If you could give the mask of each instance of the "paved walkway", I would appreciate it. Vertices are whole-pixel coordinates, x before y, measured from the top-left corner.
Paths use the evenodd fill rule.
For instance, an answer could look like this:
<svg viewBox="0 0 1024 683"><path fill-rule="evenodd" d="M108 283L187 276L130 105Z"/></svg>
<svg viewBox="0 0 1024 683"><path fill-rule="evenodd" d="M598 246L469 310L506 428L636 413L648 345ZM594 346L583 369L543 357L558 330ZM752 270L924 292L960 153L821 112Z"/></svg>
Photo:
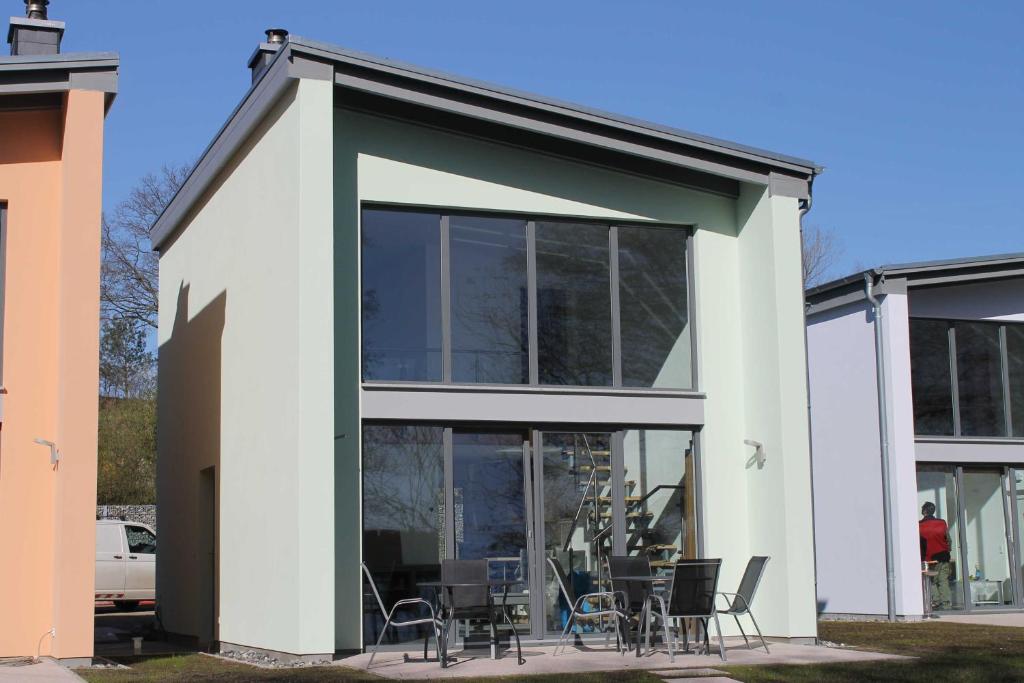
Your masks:
<svg viewBox="0 0 1024 683"><path fill-rule="evenodd" d="M82 683L83 679L70 670L52 661L42 660L35 664L17 664L11 665L0 659L0 683Z"/></svg>
<svg viewBox="0 0 1024 683"><path fill-rule="evenodd" d="M934 621L941 622L975 624L995 626L1020 627L1024 627L1024 612L1014 612L1012 613L990 613L955 615L943 615Z"/></svg>
<svg viewBox="0 0 1024 683"><path fill-rule="evenodd" d="M622 656L613 649L599 646L572 649L556 657L552 655L553 647L530 647L523 650L524 665L517 667L514 649L504 651L502 659L492 661L485 650L473 650L468 656L462 652L451 653L457 659L446 669L441 669L435 660L425 662L415 653L410 653L407 660L400 652L382 652L375 658L372 673L391 679L431 679L542 674L567 674L619 670L650 670L668 680L681 681L683 676L698 676L706 672L697 669L719 668L726 665L806 664L909 659L905 657L840 648L770 642L771 654L766 654L763 649L748 650L741 639L726 638L728 662L724 664L717 655L716 646L712 646L713 656L678 654L672 664L666 651L660 650L651 655L638 658L631 653ZM365 670L370 654L361 654L337 660L334 664Z"/></svg>

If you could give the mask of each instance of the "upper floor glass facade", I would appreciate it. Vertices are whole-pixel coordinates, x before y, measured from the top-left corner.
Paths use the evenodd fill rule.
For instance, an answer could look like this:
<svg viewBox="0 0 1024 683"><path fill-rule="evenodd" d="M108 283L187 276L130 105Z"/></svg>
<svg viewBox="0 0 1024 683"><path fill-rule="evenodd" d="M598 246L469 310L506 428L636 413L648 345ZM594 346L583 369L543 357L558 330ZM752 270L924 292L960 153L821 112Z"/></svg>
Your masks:
<svg viewBox="0 0 1024 683"><path fill-rule="evenodd" d="M910 345L915 434L925 436L994 437L1024 437L1024 323L948 320L915 318L910 320Z"/></svg>
<svg viewBox="0 0 1024 683"><path fill-rule="evenodd" d="M461 214L364 207L362 214L362 372L364 381L691 389L693 384L687 250L688 228L535 220L525 217Z"/></svg>

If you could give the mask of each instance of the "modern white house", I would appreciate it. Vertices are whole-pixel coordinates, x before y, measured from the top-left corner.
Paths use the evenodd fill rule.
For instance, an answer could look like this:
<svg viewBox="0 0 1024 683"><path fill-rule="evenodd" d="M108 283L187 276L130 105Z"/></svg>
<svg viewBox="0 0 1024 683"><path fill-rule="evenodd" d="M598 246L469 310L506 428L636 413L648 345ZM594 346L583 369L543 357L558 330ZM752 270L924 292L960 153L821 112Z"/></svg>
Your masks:
<svg viewBox="0 0 1024 683"><path fill-rule="evenodd" d="M939 612L1024 609L1024 364L1024 253L883 266L815 287L807 292L807 328L810 386L819 610L830 617L919 619L925 611L925 600ZM933 503L936 517L948 523L948 575L922 580L922 543L918 525L925 503Z"/></svg>
<svg viewBox="0 0 1024 683"><path fill-rule="evenodd" d="M487 558L493 574L516 580L507 612L526 642L554 641L566 618L544 558L558 557L579 587L603 584L607 555L646 554L659 570L682 557L722 557L721 590L734 590L751 555L771 555L756 609L765 636L801 640L817 637L800 233L818 166L811 162L428 70L273 31L251 57L252 85L151 232L160 260L158 505L161 540L157 577L161 621L167 631L225 648L256 648L308 658L361 649L376 638L383 619L360 571L365 561L386 604L421 591L418 583L437 578L441 558Z"/></svg>

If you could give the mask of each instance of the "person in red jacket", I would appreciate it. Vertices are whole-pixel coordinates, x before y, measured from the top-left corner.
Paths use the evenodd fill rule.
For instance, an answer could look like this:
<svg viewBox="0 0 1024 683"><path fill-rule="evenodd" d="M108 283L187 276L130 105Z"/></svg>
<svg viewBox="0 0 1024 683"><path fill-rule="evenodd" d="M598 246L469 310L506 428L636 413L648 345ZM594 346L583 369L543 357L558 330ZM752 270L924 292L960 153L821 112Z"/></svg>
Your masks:
<svg viewBox="0 0 1024 683"><path fill-rule="evenodd" d="M919 523L919 530L923 559L928 562L934 562L935 575L931 577L932 585L932 609L952 609L952 596L950 588L951 569L951 547L947 522L935 516L936 507L932 502L926 502L922 507L922 518Z"/></svg>

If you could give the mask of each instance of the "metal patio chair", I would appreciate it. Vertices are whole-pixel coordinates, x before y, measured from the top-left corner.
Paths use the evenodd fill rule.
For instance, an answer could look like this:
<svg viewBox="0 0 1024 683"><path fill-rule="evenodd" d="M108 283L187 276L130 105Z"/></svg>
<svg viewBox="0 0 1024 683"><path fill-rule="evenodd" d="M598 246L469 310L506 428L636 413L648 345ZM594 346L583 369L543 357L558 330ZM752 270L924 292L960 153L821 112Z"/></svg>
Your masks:
<svg viewBox="0 0 1024 683"><path fill-rule="evenodd" d="M770 556L753 556L749 561L742 578L737 593L718 592L727 599L732 596L729 606L726 610L720 610L720 614L733 616L749 649L753 649L740 623L739 616L749 615L766 653L770 654L769 648L761 632L751 609L753 599Z"/></svg>
<svg viewBox="0 0 1024 683"><path fill-rule="evenodd" d="M667 602L664 595L652 594L652 613L655 618L661 620L667 631L669 621L674 619L677 623L688 618L694 618L700 621L704 632L703 645L706 654L710 655L709 634L709 620L714 619L718 636L720 655L723 662L727 660L715 599L717 594L717 587L722 559L708 559L706 560L684 560L676 563ZM674 638L667 637L670 661L674 663L675 652L673 645Z"/></svg>
<svg viewBox="0 0 1024 683"><path fill-rule="evenodd" d="M567 647L567 639L575 622L581 620L601 618L611 615L615 634L617 651L623 653L623 640L620 628L620 620L624 620L626 616L623 612L616 608L616 594L611 591L601 591L588 593L576 597L570 581L559 561L555 558L546 558L555 575L562 595L571 610L567 622L557 643L552 656L558 656L558 646ZM583 611L583 603L589 599L597 599L599 607L595 610L587 612ZM610 609L604 607L605 601L613 605Z"/></svg>
<svg viewBox="0 0 1024 683"><path fill-rule="evenodd" d="M431 624L431 631L435 638L435 647L439 661L441 656L440 650L439 631L440 623L437 618L432 604L424 598L411 598L401 599L395 602L390 611L387 610L368 567L364 561L361 565L367 581L379 606L382 613L386 617L384 625L377 640L367 666L369 670L375 657L389 625L396 628L414 626L422 624ZM421 617L404 621L393 621L395 613L399 608L420 604L425 605L429 611L430 617ZM430 634L429 632L424 639L424 660L427 661L427 652Z"/></svg>
<svg viewBox="0 0 1024 683"><path fill-rule="evenodd" d="M517 645L517 662L523 663L520 639L514 624L505 610L495 605L490 587L487 583L489 579L489 564L487 559L472 560L444 559L441 567L442 583L480 583L480 586L446 586L442 594L442 605L444 628L442 636L447 646L451 625L461 619L466 621L486 619L489 623L492 642L497 646L497 625L495 613L500 609L505 620L510 626Z"/></svg>
<svg viewBox="0 0 1024 683"><path fill-rule="evenodd" d="M627 647L629 647L628 637L629 633L628 624L630 619L637 618L637 629L641 629L643 616L646 606L646 598L649 591L653 592L652 588L639 583L617 580L616 577L629 576L651 576L652 572L649 557L645 556L610 556L606 559L608 563L608 574L612 584L613 591L620 600L620 609L624 615L623 620L626 625Z"/></svg>

